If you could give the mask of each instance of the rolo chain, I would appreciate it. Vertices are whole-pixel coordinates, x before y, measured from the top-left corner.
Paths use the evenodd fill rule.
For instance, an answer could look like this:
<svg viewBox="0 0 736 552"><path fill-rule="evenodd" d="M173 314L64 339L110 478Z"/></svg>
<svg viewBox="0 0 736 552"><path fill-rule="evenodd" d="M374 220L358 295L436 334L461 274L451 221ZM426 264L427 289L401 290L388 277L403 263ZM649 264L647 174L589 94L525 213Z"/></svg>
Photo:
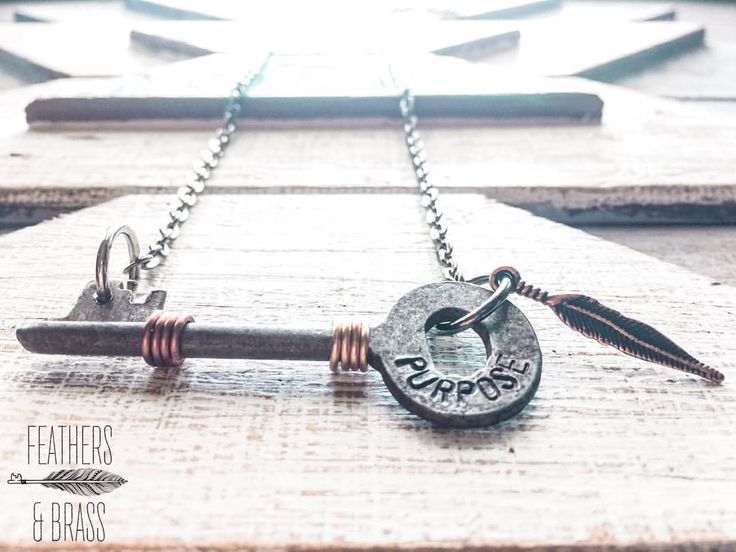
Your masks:
<svg viewBox="0 0 736 552"><path fill-rule="evenodd" d="M169 222L159 229L160 238L148 247L148 251L140 255L125 269L132 278L137 269L150 270L157 267L169 256L172 244L179 236L181 227L189 218L191 210L197 203L200 194L204 192L208 182L230 144L236 129L236 122L243 108L243 104L251 85L261 72L267 60L259 68L248 73L233 88L228 98L224 111L222 124L194 164L193 170L186 184L177 190L177 203L169 210ZM401 95L399 105L402 118L405 141L426 214L426 222L430 228L430 236L434 243L438 260L443 269L443 275L447 280L461 282L465 281L453 256L453 248L447 237L447 227L443 219L443 214L438 205L439 190L429 181L426 152L417 127L418 121L415 110L415 98L407 88ZM463 331L490 315L506 298L511 291L511 280L504 278L501 285L488 300L473 311L456 320L440 322L436 327L442 332L451 334ZM472 283L481 284L485 277L471 279Z"/></svg>
<svg viewBox="0 0 736 552"><path fill-rule="evenodd" d="M157 267L169 256L172 243L179 237L181 226L188 220L192 208L197 204L199 195L203 193L213 173L226 153L236 129L236 124L249 88L264 68L262 64L258 69L249 72L234 86L228 98L223 114L223 120L215 135L194 162L192 172L186 183L177 190L177 202L168 212L169 219L166 225L159 228L159 238L149 246L147 251L126 267L125 271L129 273L135 265L147 271ZM429 181L426 152L417 127L418 122L414 106L414 95L406 88L400 99L400 109L404 122L405 141L426 213L426 221L430 228L430 235L435 245L438 261L442 265L444 277L450 280L465 281L453 256L453 248L447 237L447 227L443 220L443 214L438 205L439 190Z"/></svg>
<svg viewBox="0 0 736 552"><path fill-rule="evenodd" d="M439 191L429 180L429 170L427 166L427 157L423 142L417 128L418 120L415 111L415 104L414 97L410 90L406 88L400 99L400 108L404 123L403 128L405 137L405 141L426 213L426 222L430 228L430 235L435 245L438 260L443 268L443 274L446 279L462 282L464 279L456 261L453 257L453 248L447 237L447 227L443 219L443 213L438 206Z"/></svg>
<svg viewBox="0 0 736 552"><path fill-rule="evenodd" d="M124 270L129 273L135 265L145 270L150 270L160 265L170 253L171 245L179 236L181 226L189 219L191 209L197 204L199 195L203 193L214 171L225 154L235 132L237 120L243 108L243 104L250 86L262 71L266 61L259 67L251 71L238 81L228 97L224 111L222 124L217 130L214 138L210 139L207 147L194 162L192 172L185 185L178 188L176 204L169 210L169 220L167 224L159 228L159 239L149 246L147 252L142 254Z"/></svg>

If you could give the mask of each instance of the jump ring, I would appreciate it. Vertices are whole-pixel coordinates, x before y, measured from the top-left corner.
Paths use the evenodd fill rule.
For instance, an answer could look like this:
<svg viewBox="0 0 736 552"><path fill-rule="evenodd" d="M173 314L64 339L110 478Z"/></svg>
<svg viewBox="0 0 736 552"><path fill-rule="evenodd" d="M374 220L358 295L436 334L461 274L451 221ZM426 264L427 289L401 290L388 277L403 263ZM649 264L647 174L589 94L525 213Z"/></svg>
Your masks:
<svg viewBox="0 0 736 552"><path fill-rule="evenodd" d="M435 327L441 334L448 335L452 335L466 330L470 328L475 324L482 321L492 314L506 300L508 296L514 289L514 281L509 277L504 274L499 276L497 283L492 295L477 308L456 320L447 322L440 322ZM474 278L470 283L474 283L478 278Z"/></svg>
<svg viewBox="0 0 736 552"><path fill-rule="evenodd" d="M112 298L112 293L109 285L108 274L109 260L113 244L116 238L121 235L125 238L131 264L126 267L125 271L128 275L128 289L134 289L138 279L140 270L137 261L140 251L139 243L135 233L128 225L122 225L116 228L112 227L108 228L105 236L99 246L96 259L95 280L95 300L99 303L108 303Z"/></svg>

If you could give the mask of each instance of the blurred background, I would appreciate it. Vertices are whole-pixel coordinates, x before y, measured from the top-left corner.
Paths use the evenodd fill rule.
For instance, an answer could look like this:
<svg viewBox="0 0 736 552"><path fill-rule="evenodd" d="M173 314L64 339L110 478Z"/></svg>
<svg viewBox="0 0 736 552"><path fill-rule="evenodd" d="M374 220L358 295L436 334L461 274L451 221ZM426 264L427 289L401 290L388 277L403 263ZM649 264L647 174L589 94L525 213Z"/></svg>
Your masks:
<svg viewBox="0 0 736 552"><path fill-rule="evenodd" d="M438 184L446 191L476 191L703 273L718 283L736 283L736 184L733 148L736 127L736 4L727 2L566 0L478 0L416 3L252 2L175 0L61 1L0 2L0 94L2 155L0 181L0 232L6 232L127 193L169 193L206 137L239 70L270 51L271 57L252 93L254 104L245 116L248 124L267 129L304 125L361 129L356 140L375 155L320 181L314 159L329 156L330 145L308 144L291 166L253 166L237 176L220 175L212 186L234 191L298 185L329 190L413 189L410 174L399 182L383 174L386 152L403 164L399 129L393 142L382 146L371 129L376 127L389 136L398 93L407 85L415 90L428 133L427 145ZM372 176L351 182L352 169ZM275 174L290 173L288 182Z"/></svg>

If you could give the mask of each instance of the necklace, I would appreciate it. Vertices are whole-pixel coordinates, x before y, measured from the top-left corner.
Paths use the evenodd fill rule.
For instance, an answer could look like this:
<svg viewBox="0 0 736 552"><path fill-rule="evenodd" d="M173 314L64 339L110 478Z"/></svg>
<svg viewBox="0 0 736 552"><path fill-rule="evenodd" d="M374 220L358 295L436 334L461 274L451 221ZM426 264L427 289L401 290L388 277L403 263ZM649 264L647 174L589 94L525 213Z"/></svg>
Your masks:
<svg viewBox="0 0 736 552"><path fill-rule="evenodd" d="M513 293L547 305L570 328L639 359L688 372L714 382L723 382L724 375L700 362L654 328L627 317L587 296L576 294L552 295L525 282L514 267L499 267L489 275L465 280L454 257L446 223L438 204L439 192L430 181L425 149L418 130L414 96L407 89L399 99L406 145L426 214L426 222L446 281L424 285L404 295L392 308L384 322L372 328L362 322L335 325L332 330L287 330L274 328L196 324L193 317L164 314L165 290L153 290L142 304L132 301L141 270L153 270L169 256L171 247L232 140L248 90L264 66L239 80L226 102L222 124L196 162L190 180L177 191L177 203L168 213L168 222L159 229L159 238L141 255L136 235L127 225L109 230L99 246L96 262L95 280L86 286L69 315L59 320L49 320L18 327L17 338L29 351L51 354L118 356L141 356L153 367L181 366L184 357L269 359L327 361L332 371L367 371L369 364L379 372L392 395L408 410L439 425L454 427L475 427L495 424L520 412L536 393L542 373L542 354L534 330L522 312L506 298ZM486 345L487 361L470 376L443 373L433 361L425 335L431 328L448 335L473 329ZM126 239L130 261L127 282L109 281L108 266L111 247L119 235Z"/></svg>

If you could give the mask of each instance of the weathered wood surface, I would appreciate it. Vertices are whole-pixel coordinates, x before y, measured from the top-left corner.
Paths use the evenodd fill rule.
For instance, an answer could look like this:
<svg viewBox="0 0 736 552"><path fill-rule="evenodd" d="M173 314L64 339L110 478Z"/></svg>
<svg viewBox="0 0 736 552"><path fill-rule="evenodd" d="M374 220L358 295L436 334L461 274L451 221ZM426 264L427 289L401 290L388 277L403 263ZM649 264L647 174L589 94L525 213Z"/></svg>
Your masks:
<svg viewBox="0 0 736 552"><path fill-rule="evenodd" d="M156 16L137 10L128 9L122 0L98 0L85 2L80 6L79 0L55 0L51 2L27 2L16 4L13 10L13 20L20 22L75 23L83 22L93 24L98 24L113 21L117 24L156 20Z"/></svg>
<svg viewBox="0 0 736 552"><path fill-rule="evenodd" d="M568 22L560 21L553 24L543 21L531 21L520 25L521 38L518 52L504 52L487 60L497 66L507 66L534 74L557 76L580 76L606 81L655 65L668 57L699 48L703 45L705 31L701 25L691 23L663 21L635 22L608 21L599 23L583 21Z"/></svg>
<svg viewBox="0 0 736 552"><path fill-rule="evenodd" d="M469 58L488 57L499 51L515 47L520 37L516 26L508 22L486 21L410 21L404 18L393 18L328 27L315 34L314 28L297 21L288 21L274 28L257 21L171 21L138 23L133 26L131 42L157 51L167 50L186 55L194 56L216 53L246 52L267 45L269 50L276 53L309 54L368 52L434 53Z"/></svg>
<svg viewBox="0 0 736 552"><path fill-rule="evenodd" d="M684 3L678 7L678 14L682 20L697 21L707 27L707 34L705 47L668 61L646 72L630 76L620 81L621 84L635 89L670 97L701 101L713 100L722 101L736 101L736 23L736 10L732 4L710 3L699 3Z"/></svg>
<svg viewBox="0 0 736 552"><path fill-rule="evenodd" d="M355 17L356 13L367 15L398 13L409 14L416 18L428 15L435 17L460 18L499 19L524 16L556 8L560 4L559 0L501 0L490 2L475 0L454 1L450 7L445 2L427 2L418 7L410 3L394 5L390 3L352 5L347 9L339 3L329 2L312 2L308 8L292 4L286 4L293 15L298 13L297 18L310 17L327 11L333 14L337 11L346 10L341 14ZM227 0L216 0L205 3L187 0L124 0L129 9L165 18L190 20L226 20L249 19L255 16L272 16L280 17L284 11L285 5L277 3L261 5L233 3Z"/></svg>
<svg viewBox="0 0 736 552"><path fill-rule="evenodd" d="M561 0L503 0L491 2L483 0L463 0L449 5L443 2L426 3L424 8L431 13L435 13L445 18L472 19L514 19L545 14L558 8L561 4Z"/></svg>
<svg viewBox="0 0 736 552"><path fill-rule="evenodd" d="M609 241L613 241L667 262L676 264L694 272L711 277L715 282L736 286L736 226L650 226L606 226L584 227L585 231Z"/></svg>
<svg viewBox="0 0 736 552"><path fill-rule="evenodd" d="M556 9L540 14L538 18L544 17L548 19L553 18L560 20L598 21L602 20L637 21L669 21L677 19L681 8L678 3L677 9L672 5L662 3L627 1L627 2L598 0L589 1L565 0ZM696 19L684 19L690 21L699 21Z"/></svg>
<svg viewBox="0 0 736 552"><path fill-rule="evenodd" d="M524 41L518 54L497 58L499 51L515 45L518 38L513 29L491 21L438 21L426 16L410 19L369 10L363 18L351 13L341 26L328 26L316 32L313 24L305 24L304 16L277 20L257 10L258 16L235 23L204 21L143 26L132 38L150 48L145 50L130 47L128 35L132 22L118 23L110 19L103 22L85 22L83 17L73 23L45 23L3 24L0 28L0 53L5 64L11 64L35 81L66 76L106 76L137 72L169 60L172 54L190 56L215 51L239 51L264 48L278 52L335 52L335 44L340 44L340 51L406 50L438 53L513 65L515 69L537 75L580 75L603 78L641 68L670 55L702 45L703 29L693 24L652 22L634 23L601 19L568 18L523 23Z"/></svg>
<svg viewBox="0 0 736 552"><path fill-rule="evenodd" d="M310 33L311 27L284 25L284 35L251 22L216 22L212 21L143 23L135 25L131 40L157 51L162 48L181 54L200 55L205 53L243 51L266 44L270 50L280 53L334 53L337 43L348 50L371 51L378 49L395 51L400 43L401 50L433 52L477 60L533 75L566 76L583 76L604 80L657 65L664 59L702 46L704 34L703 27L693 23L653 22L629 22L615 15L610 18L558 18L536 21L513 21L521 33L520 49L504 47L510 42L502 36L500 40L492 36L499 31L498 22L459 21L412 23L397 19L393 25L381 20L362 22L363 30L327 29L318 34ZM346 34L353 35L350 40L333 38Z"/></svg>
<svg viewBox="0 0 736 552"><path fill-rule="evenodd" d="M149 50L130 47L130 27L109 23L101 25L85 24L26 23L18 24L0 24L0 61L5 65L11 65L29 81L39 81L68 76L86 77L93 76L108 76L142 72L149 68L181 58L170 52L153 53Z"/></svg>
<svg viewBox="0 0 736 552"><path fill-rule="evenodd" d="M485 1L477 2L475 6L467 2L455 2L449 7L445 4L434 8L428 3L423 3L422 7L410 6L403 8L395 6L395 14L410 15L414 18L424 15L433 15L447 20L451 18L470 19L514 19L532 17L615 19L637 21L672 20L676 15L673 5L648 2L628 1L624 3L599 0L592 2L569 0L563 2L546 0L510 1L505 6L499 2L490 3ZM83 20L97 22L107 20L113 15L116 21L128 22L153 19L180 15L175 12L157 11L155 5L142 6L138 9L126 7L124 2L116 0L89 2L81 12L78 3L57 0L49 3L18 4L13 10L14 20L28 22L69 22ZM209 4L198 3L202 21L210 20L206 13Z"/></svg>
<svg viewBox="0 0 736 552"><path fill-rule="evenodd" d="M736 142L736 119L600 84L577 80L573 87L600 95L606 104L601 125L501 125L493 121L421 122L435 179L447 192L475 191L573 223L622 221L735 222L736 184L730 148L710 146ZM10 212L43 206L76 208L128 193L172 192L216 125L180 123L165 129L147 122L114 128L60 128L27 132L10 131L0 138L0 201ZM237 138L236 152L222 162L228 169L211 181L214 192L374 190L414 192L414 185L397 120L287 123L283 124L246 122ZM4 113L18 113L24 104L17 92L6 96ZM59 83L48 83L32 93L41 97Z"/></svg>
<svg viewBox="0 0 736 552"><path fill-rule="evenodd" d="M583 120L591 121L600 119L603 105L598 95L580 90L573 81L488 72L485 67L454 58L425 54L394 55L381 53L353 54L276 54L268 56L266 50L237 54L214 54L167 66L136 77L88 80L68 79L51 88L51 94L35 100L25 108L29 124L76 121L118 121L164 119L221 118L225 97L243 74L249 71L260 72L248 91L249 101L244 104L241 119L290 119L392 117L397 114L397 98L409 86L417 99L416 113L423 118L461 117L507 119Z"/></svg>
<svg viewBox="0 0 736 552"><path fill-rule="evenodd" d="M114 470L130 482L107 497L107 545L135 548L345 548L400 547L416 550L447 548L606 550L629 546L639 550L733 550L736 539L736 483L733 478L736 449L733 372L736 291L674 266L509 207L465 195L442 198L459 260L471 275L505 263L515 264L530 281L556 292L591 292L604 302L653 323L696 355L727 373L722 387L620 355L566 329L545 307L516 299L535 327L545 355L544 378L536 399L522 414L498 427L473 431L438 430L408 414L392 398L377 375L330 377L326 366L308 363L192 361L178 374L156 374L139 361L35 356L21 351L12 329L23 321L64 314L92 273L94 252L106 224L123 219L150 238L169 198L136 195L0 237L3 257L23 260L0 264L4 303L0 325L0 424L0 472L44 469L26 465L25 425L36 423L113 423ZM186 226L168 265L144 284L168 288L170 311L194 313L198 320L326 325L346 312L379 320L397 297L414 286L440 277L415 195L298 195L207 196ZM0 537L4 548L30 547L31 502L62 499L55 490L7 487L1 495Z"/></svg>

